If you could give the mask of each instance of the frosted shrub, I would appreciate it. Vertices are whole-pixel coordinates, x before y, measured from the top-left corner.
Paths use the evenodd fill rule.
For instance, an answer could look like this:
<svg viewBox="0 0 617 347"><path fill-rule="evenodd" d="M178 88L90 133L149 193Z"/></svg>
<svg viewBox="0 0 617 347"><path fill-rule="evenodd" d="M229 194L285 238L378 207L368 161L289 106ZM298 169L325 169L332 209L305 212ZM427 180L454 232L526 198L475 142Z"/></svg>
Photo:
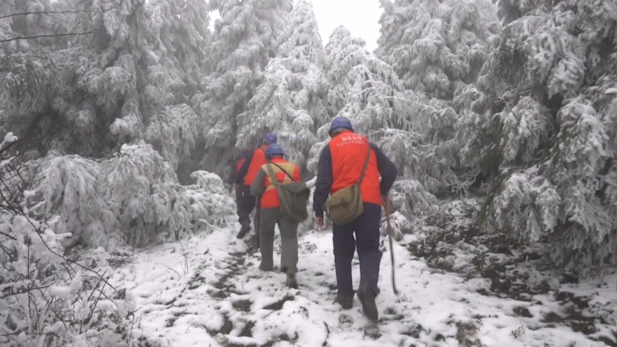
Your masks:
<svg viewBox="0 0 617 347"><path fill-rule="evenodd" d="M145 246L154 242L179 237L190 229L190 222L191 218L188 200L181 197L177 176L168 163L151 146L141 141L134 144L125 144L117 154L102 163L99 179L104 198L108 203L117 218L125 240L129 244L135 246Z"/></svg>
<svg viewBox="0 0 617 347"><path fill-rule="evenodd" d="M225 188L222 180L218 175L205 171L196 171L190 175L197 180L197 184L183 188L180 198L186 200L189 206L189 210L191 215L190 220L194 231L205 229L210 230L214 227L224 227L228 226L230 216L236 214L235 205L235 201L230 197Z"/></svg>
<svg viewBox="0 0 617 347"><path fill-rule="evenodd" d="M116 218L103 198L99 186L100 164L96 161L85 159L75 155L59 156L52 155L40 160L33 168L37 170L36 180L37 184L33 191L34 195L27 199L32 211L39 217L48 220L53 220L53 228L58 233L70 233L72 236L63 241L65 247L69 248L78 244L88 247L94 247L103 246L108 249L114 248L116 242L112 242L111 233L117 226Z"/></svg>
<svg viewBox="0 0 617 347"><path fill-rule="evenodd" d="M55 347L97 345L127 346L125 338L120 335L125 330L123 320L132 308L121 294L109 287L102 276L89 265L63 257L63 239L70 237L71 233L57 233L49 227L53 223L68 228L78 225L72 221L57 221L72 210L79 217L83 219L87 203L80 199L88 196L91 185L82 180L82 187L73 187L76 177L89 177L83 172L88 170L75 168L76 174L71 178L50 178L51 188L40 193L51 197L50 205L39 204L37 213L25 207L26 198L31 199L37 195L30 185L28 167L15 163L15 156L5 157L9 147L16 139L10 132L0 146L0 173L2 202L0 208L0 289L2 293L0 297L0 345L8 347ZM44 212L48 206L57 207L60 187L64 187L68 202L47 224L35 219L31 215ZM71 158L59 158L56 162L47 166L51 175L58 172L66 174L66 166L71 166ZM96 251L92 253L99 267L106 267L104 253ZM92 168L97 166L81 163Z"/></svg>

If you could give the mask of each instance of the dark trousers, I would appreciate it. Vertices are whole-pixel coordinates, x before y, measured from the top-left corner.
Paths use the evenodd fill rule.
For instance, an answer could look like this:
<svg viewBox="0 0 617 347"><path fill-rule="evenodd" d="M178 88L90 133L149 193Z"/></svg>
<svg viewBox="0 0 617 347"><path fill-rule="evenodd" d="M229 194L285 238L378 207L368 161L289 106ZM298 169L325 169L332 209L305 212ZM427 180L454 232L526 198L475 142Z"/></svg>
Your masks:
<svg viewBox="0 0 617 347"><path fill-rule="evenodd" d="M354 253L357 248L360 264L360 270L361 274L360 287L364 286L372 290L377 294L379 293L378 284L380 265L382 254L379 247L381 211L381 206L369 203L364 203L364 212L355 220L343 226L333 224L333 241L338 292L339 296L354 296L352 277L352 264Z"/></svg>
<svg viewBox="0 0 617 347"><path fill-rule="evenodd" d="M249 223L250 225L250 215L255 207L255 203L256 201L255 197L250 194L250 186L242 185L242 196L241 201L238 205L238 210L237 212L239 219L240 224Z"/></svg>
<svg viewBox="0 0 617 347"><path fill-rule="evenodd" d="M235 191L235 200L237 208L238 221L241 222L242 211L243 197L244 191L243 186L239 186L241 187Z"/></svg>

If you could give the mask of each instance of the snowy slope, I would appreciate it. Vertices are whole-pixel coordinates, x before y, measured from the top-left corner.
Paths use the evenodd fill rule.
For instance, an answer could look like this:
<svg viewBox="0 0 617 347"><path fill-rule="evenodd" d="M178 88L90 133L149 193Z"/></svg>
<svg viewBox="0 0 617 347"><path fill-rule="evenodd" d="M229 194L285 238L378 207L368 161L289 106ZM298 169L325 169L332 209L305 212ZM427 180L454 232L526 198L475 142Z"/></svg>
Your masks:
<svg viewBox="0 0 617 347"><path fill-rule="evenodd" d="M541 323L538 318L542 312L556 309L559 304L548 295L540 296L529 302L486 296L477 292L490 288L490 281L476 278L467 280L455 273L438 273L429 268L426 263L413 257L405 247L395 244L396 268L399 298L391 290L389 254L384 253L381 276L382 294L377 298L381 316L381 337L365 336L363 329L365 323L357 297L353 310L342 311L333 302L336 294L331 239L331 231L311 232L300 239L299 290L291 290L284 287L285 275L281 273L265 273L258 270L259 254L247 254L245 242L235 240L235 230L220 229L210 234L195 235L187 242L164 244L135 255L129 263L116 271L111 281L115 286L127 289L127 297L132 297L138 310L135 314L138 320L133 333L141 334L153 343L157 341L163 346L356 346L479 346L564 346L607 346L602 342L591 341L584 335L562 326ZM617 293L613 290L598 296L617 304ZM513 312L525 306L533 317L526 318ZM354 280L359 280L359 267L355 261ZM407 235L403 243L413 241L414 236ZM578 291L594 290L580 285Z"/></svg>

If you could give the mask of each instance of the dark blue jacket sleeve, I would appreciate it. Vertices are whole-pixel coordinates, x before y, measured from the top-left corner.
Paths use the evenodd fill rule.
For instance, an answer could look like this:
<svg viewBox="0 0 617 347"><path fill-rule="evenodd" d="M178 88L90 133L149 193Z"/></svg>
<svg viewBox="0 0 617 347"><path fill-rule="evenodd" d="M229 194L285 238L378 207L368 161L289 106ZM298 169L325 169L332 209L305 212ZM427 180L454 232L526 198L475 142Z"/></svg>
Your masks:
<svg viewBox="0 0 617 347"><path fill-rule="evenodd" d="M332 174L332 160L329 145L326 145L321 152L318 164L318 170L313 199L313 209L316 217L323 217L323 211L324 205L330 193L333 181Z"/></svg>
<svg viewBox="0 0 617 347"><path fill-rule="evenodd" d="M371 143L371 147L375 154L377 159L377 163L379 172L381 176L380 191L382 196L386 196L389 192L393 185L396 179L397 175L397 170L396 166L383 152L377 145Z"/></svg>
<svg viewBox="0 0 617 347"><path fill-rule="evenodd" d="M254 152L251 152L246 158L246 159L243 164L239 170L236 174L235 179L235 183L238 184L242 184L245 177L248 171L253 155Z"/></svg>

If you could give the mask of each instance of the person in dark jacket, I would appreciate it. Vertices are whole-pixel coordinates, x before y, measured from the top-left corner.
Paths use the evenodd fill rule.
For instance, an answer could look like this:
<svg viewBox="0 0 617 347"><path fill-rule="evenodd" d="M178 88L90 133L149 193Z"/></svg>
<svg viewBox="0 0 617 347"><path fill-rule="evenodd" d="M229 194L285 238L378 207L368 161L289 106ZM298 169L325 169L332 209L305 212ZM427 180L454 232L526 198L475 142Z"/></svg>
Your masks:
<svg viewBox="0 0 617 347"><path fill-rule="evenodd" d="M243 195L244 191L242 188L242 186L235 183L237 174L239 173L240 169L244 163L250 156L250 151L246 150L241 153L239 158L236 162L231 171L229 179L230 191L233 189L235 190L235 194L237 209L237 214L239 218L239 222L242 222L241 218L242 214L241 210L243 199Z"/></svg>
<svg viewBox="0 0 617 347"><path fill-rule="evenodd" d="M262 271L273 271L273 247L275 228L278 224L281 237L281 271L287 274L287 286L291 288L298 288L296 277L298 257L298 240L297 236L298 222L282 214L279 196L273 182L286 183L301 181L300 170L298 166L285 160L283 149L275 143L267 148L267 157L269 162L261 167L251 187L251 194L261 198L259 231L261 242L260 248L261 252L261 263L259 267Z"/></svg>
<svg viewBox="0 0 617 347"><path fill-rule="evenodd" d="M269 145L277 143L277 135L273 133L268 133L263 140L263 145L248 155L236 176L235 181L236 185L241 186L243 191L242 204L239 217L240 219L241 229L236 238L241 239L250 231L250 215L255 207L256 205L256 198L250 194L250 187L254 181L260 168L267 163L266 156L266 152Z"/></svg>
<svg viewBox="0 0 617 347"><path fill-rule="evenodd" d="M330 194L359 182L361 174L370 146L371 152L363 180L360 188L363 200L363 213L353 221L343 226L333 223L333 244L335 259L335 269L338 289L337 302L345 309L349 309L353 306L352 263L354 253L357 249L359 257L361 278L358 293L365 315L371 320L378 321L378 311L375 300L380 291L378 286L379 272L382 253L379 248L381 205L388 203L388 194L397 176L397 167L376 145L371 143L363 136L355 134L350 120L344 117L337 117L331 123L330 132L331 140L321 152L318 165L318 170L313 199L313 208L318 228L323 228L323 207Z"/></svg>

